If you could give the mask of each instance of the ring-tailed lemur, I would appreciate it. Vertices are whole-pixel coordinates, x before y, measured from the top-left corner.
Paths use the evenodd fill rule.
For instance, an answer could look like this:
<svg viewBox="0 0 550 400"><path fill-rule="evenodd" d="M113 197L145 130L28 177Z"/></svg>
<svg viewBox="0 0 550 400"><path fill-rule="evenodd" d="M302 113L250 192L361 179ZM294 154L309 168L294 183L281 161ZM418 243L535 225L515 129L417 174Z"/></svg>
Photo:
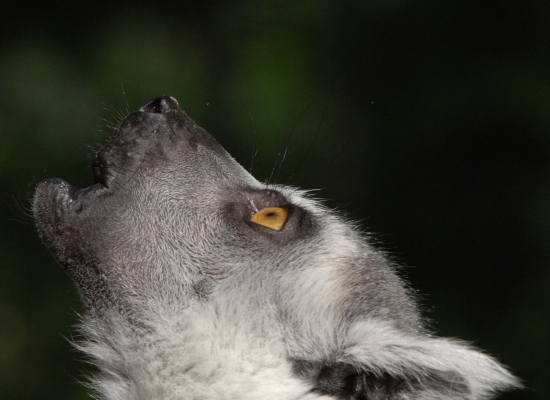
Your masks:
<svg viewBox="0 0 550 400"><path fill-rule="evenodd" d="M165 399L483 399L519 385L517 380L492 358L458 341L434 337L424 327L412 295L383 254L369 245L363 233L295 188L259 183L204 130L195 124L170 96L153 99L125 118L107 144L93 157L94 186L78 190L60 178L40 182L32 205L40 237L78 286L88 311L80 327L87 340L76 345L90 356L101 372L92 382L102 399Z"/></svg>

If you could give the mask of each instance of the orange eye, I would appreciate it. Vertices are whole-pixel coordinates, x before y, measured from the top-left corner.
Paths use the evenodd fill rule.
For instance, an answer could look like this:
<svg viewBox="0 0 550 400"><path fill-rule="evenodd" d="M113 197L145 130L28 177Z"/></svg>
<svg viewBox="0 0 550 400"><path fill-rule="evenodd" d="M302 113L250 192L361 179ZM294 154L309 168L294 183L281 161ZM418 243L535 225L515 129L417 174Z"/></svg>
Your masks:
<svg viewBox="0 0 550 400"><path fill-rule="evenodd" d="M261 210L254 214L250 219L250 221L268 228L277 231L281 230L285 223L288 217L288 212L286 209L278 207L269 207Z"/></svg>

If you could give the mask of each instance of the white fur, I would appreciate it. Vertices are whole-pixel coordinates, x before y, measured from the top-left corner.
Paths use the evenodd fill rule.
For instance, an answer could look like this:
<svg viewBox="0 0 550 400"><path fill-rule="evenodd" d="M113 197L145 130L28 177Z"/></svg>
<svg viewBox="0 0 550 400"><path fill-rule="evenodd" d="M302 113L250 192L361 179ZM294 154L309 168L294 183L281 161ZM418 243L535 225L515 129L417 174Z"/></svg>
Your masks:
<svg viewBox="0 0 550 400"><path fill-rule="evenodd" d="M261 339L244 324L244 328L227 323L211 308L199 307L199 312L189 312L180 319L150 328L154 330L154 340L150 334L143 336L111 323L107 332L90 321L81 327L89 338L78 347L89 355L102 372L100 376L93 377L93 385L106 399L115 400L194 399L223 399L227 400L248 399L306 399L329 398L309 393L311 386L293 375L281 341Z"/></svg>

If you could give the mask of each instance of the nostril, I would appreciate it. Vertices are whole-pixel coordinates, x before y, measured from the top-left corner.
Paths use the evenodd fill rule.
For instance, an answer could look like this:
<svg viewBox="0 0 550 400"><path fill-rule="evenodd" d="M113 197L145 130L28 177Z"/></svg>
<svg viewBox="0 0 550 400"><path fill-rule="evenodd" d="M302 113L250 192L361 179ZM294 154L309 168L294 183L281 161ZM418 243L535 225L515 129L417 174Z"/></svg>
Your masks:
<svg viewBox="0 0 550 400"><path fill-rule="evenodd" d="M166 113L175 110L179 108L177 101L173 98L169 96L161 96L163 97L158 97L151 100L146 103L140 107L140 111L144 112L155 113Z"/></svg>

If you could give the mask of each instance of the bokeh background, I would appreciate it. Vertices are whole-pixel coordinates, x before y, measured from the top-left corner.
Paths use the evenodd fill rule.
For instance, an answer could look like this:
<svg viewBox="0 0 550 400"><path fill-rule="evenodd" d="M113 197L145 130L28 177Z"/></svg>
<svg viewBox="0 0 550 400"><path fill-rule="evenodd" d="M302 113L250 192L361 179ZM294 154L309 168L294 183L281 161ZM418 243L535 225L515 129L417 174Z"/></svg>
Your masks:
<svg viewBox="0 0 550 400"><path fill-rule="evenodd" d="M122 117L151 97L168 93L258 178L322 191L315 192L373 233L373 241L407 266L404 273L422 296L424 307L436 334L463 338L497 356L524 380L527 389L504 395L503 399L550 399L550 3L546 0L445 0L282 1L110 2L65 0L37 2L3 0L0 23L0 399L85 399L90 397L79 382L92 369L68 343L82 308L72 284L38 240L28 209L34 186L45 177L62 177L81 188L92 183L91 157Z"/></svg>

